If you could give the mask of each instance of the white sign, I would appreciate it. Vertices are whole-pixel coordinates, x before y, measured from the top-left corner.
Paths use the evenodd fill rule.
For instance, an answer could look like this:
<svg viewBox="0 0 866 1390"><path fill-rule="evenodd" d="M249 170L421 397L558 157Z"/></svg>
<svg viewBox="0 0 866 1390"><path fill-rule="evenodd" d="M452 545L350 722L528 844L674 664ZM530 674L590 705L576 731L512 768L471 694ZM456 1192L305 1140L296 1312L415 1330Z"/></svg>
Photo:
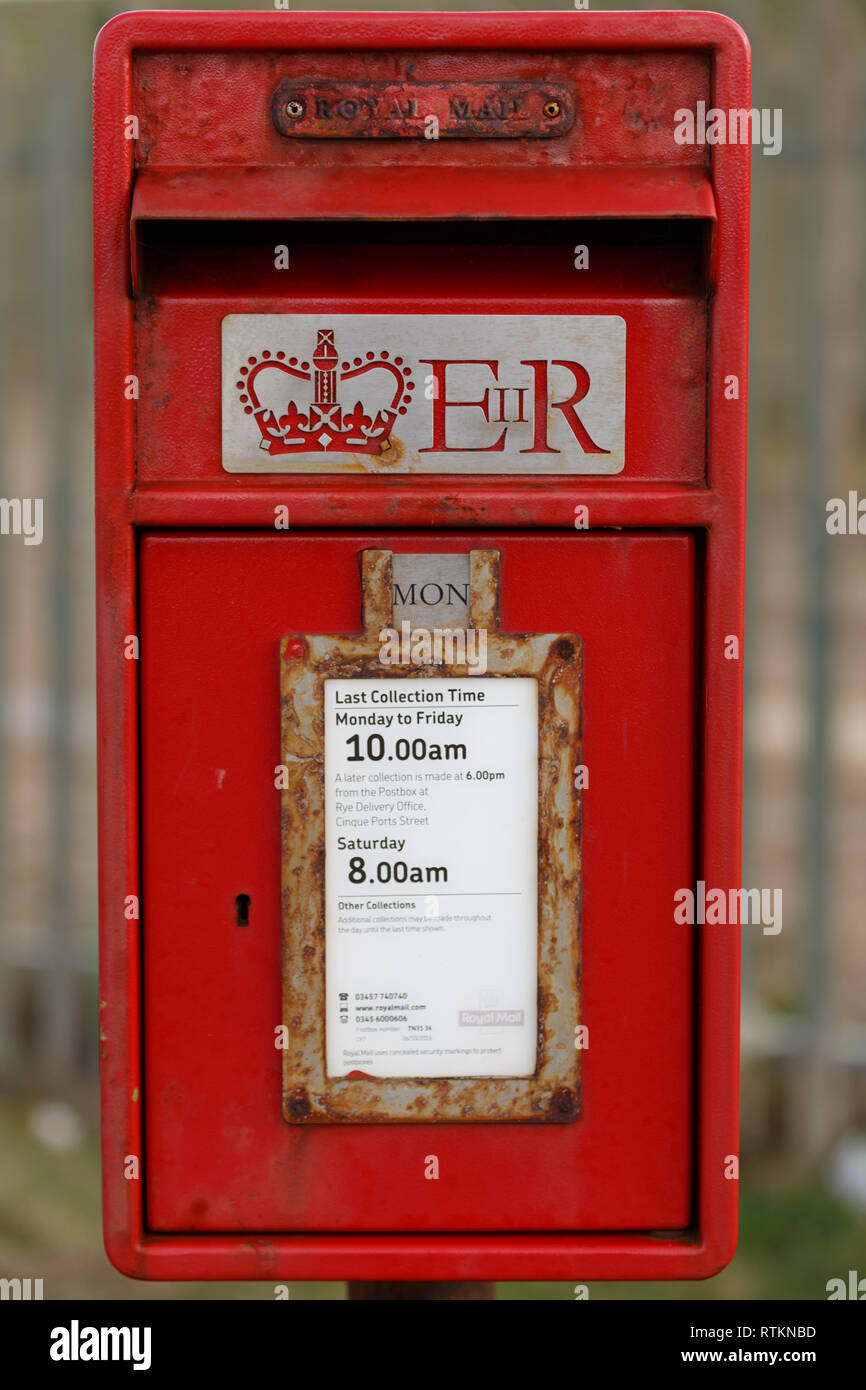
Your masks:
<svg viewBox="0 0 866 1390"><path fill-rule="evenodd" d="M617 315L342 314L325 311L318 314L231 314L222 320L222 463L227 472L293 472L615 474L624 468L626 321Z"/></svg>
<svg viewBox="0 0 866 1390"><path fill-rule="evenodd" d="M338 679L325 681L326 953L327 1070L330 1076L418 1077L527 1076L535 1073L538 933L537 884L538 726L537 681L526 677L443 678Z"/></svg>

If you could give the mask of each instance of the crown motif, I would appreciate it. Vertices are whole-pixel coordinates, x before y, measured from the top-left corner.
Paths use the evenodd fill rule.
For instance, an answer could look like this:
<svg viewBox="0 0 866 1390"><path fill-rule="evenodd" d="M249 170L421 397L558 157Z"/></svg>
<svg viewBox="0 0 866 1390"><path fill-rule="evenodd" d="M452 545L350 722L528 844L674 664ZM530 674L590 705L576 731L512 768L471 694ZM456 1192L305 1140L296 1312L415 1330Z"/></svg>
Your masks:
<svg viewBox="0 0 866 1390"><path fill-rule="evenodd" d="M254 417L261 434L260 447L272 455L311 452L346 452L381 455L398 415L405 414L414 388L410 370L399 356L392 359L386 350L340 362L333 329L320 328L311 361L300 361L281 352L263 351L259 357L251 356L240 370L237 386L245 413ZM367 404L359 398L345 411L338 394L351 397L349 383L363 377ZM293 394L310 394L294 390L284 405L286 385L312 383L312 402L297 405Z"/></svg>

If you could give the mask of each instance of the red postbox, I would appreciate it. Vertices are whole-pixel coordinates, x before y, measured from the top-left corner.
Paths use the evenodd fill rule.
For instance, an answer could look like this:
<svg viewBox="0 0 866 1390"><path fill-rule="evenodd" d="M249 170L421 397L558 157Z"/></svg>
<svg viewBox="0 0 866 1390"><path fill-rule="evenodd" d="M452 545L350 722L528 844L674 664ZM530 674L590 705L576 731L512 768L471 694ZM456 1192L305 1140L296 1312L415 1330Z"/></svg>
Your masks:
<svg viewBox="0 0 866 1390"><path fill-rule="evenodd" d="M441 15L139 13L112 19L97 40L95 94L98 599L105 1234L111 1260L139 1278L569 1279L703 1278L730 1259L736 1233L738 929L680 922L674 909L683 889L739 886L749 148L684 136L683 112L749 108L748 43L731 20L702 13Z"/></svg>

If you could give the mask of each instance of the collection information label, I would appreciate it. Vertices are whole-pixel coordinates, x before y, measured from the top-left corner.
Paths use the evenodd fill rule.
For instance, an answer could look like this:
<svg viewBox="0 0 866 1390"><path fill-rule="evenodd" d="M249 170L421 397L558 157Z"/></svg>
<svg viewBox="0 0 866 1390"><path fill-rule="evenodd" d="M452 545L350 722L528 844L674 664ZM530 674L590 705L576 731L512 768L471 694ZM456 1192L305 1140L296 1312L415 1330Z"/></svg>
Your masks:
<svg viewBox="0 0 866 1390"><path fill-rule="evenodd" d="M538 738L537 681L527 677L445 677L332 679L325 682L326 948L327 1071L330 1076L422 1077L531 1076L536 1067Z"/></svg>

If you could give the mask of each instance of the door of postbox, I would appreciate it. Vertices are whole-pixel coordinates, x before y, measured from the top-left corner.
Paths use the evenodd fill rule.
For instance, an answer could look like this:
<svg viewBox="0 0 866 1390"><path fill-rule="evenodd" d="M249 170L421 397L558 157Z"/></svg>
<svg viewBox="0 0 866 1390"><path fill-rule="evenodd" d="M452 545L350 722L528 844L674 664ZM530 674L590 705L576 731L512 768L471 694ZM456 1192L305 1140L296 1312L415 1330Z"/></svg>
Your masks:
<svg viewBox="0 0 866 1390"><path fill-rule="evenodd" d="M683 112L749 107L748 52L741 30L717 15L340 16L120 15L97 41L95 116L103 1137L106 1247L118 1267L145 1278L702 1278L731 1257L736 1229L738 946L735 930L683 923L675 905L699 883L738 887L745 416L748 149L682 140Z"/></svg>

